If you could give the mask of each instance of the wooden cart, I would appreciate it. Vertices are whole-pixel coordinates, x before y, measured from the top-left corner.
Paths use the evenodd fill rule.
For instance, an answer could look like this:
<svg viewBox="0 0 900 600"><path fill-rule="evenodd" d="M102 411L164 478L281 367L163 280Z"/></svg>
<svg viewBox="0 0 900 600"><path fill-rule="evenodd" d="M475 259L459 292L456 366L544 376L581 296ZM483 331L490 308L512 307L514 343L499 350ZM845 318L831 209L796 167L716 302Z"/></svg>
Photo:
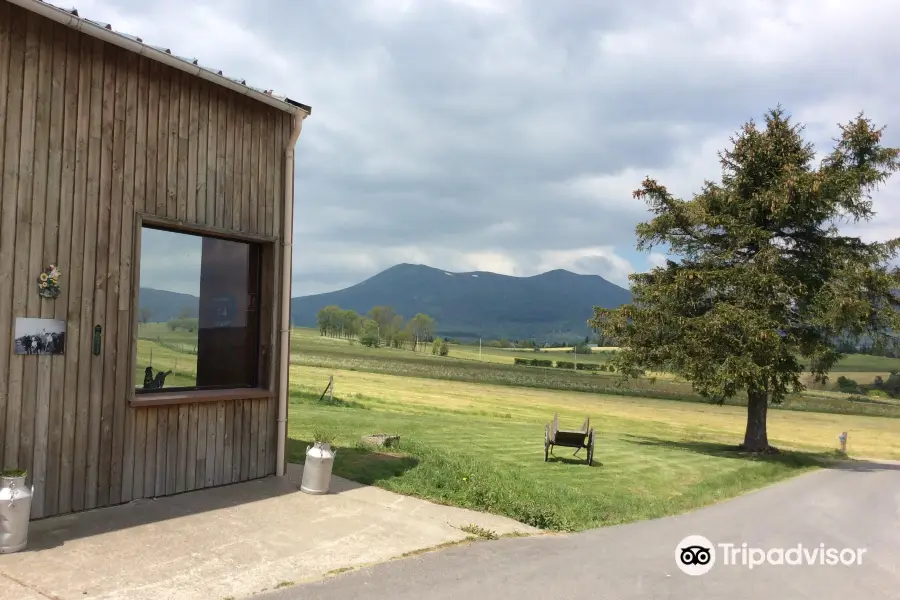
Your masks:
<svg viewBox="0 0 900 600"><path fill-rule="evenodd" d="M581 429L576 431L559 429L559 422L558 413L555 413L552 421L545 426L545 462L548 460L554 446L576 448L575 455L582 449L587 449L587 463L590 467L593 463L595 437L594 431L590 426L590 417L586 418Z"/></svg>

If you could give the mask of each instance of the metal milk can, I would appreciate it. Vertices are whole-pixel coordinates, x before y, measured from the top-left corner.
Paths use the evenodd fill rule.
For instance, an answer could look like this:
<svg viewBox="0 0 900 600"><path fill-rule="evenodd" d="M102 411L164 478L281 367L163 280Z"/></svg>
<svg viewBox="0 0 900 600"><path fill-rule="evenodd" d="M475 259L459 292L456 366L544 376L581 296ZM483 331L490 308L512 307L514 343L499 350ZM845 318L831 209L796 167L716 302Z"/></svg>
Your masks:
<svg viewBox="0 0 900 600"><path fill-rule="evenodd" d="M29 489L25 484L25 476L0 476L0 554L11 553L22 550L26 547L33 490L33 485Z"/></svg>
<svg viewBox="0 0 900 600"><path fill-rule="evenodd" d="M313 446L307 446L306 458L302 476L301 491L311 494L324 494L328 492L334 460L336 453L328 443L315 442Z"/></svg>

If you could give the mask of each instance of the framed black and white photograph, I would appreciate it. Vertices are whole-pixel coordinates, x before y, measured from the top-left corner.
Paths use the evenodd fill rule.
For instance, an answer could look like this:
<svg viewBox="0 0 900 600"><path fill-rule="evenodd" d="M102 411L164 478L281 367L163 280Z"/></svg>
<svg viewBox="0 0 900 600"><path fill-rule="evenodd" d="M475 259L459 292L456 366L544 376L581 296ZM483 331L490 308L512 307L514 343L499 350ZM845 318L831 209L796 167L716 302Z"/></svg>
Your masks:
<svg viewBox="0 0 900 600"><path fill-rule="evenodd" d="M15 353L22 355L63 355L65 348L66 324L64 320L33 318L17 318L15 329Z"/></svg>

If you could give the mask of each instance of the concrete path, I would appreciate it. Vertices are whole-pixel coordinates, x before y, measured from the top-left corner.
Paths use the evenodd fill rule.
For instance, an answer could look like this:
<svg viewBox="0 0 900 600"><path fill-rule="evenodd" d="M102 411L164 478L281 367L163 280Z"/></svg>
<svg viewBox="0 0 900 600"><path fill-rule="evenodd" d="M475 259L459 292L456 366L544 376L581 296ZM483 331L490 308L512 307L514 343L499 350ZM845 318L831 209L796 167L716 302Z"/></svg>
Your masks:
<svg viewBox="0 0 900 600"><path fill-rule="evenodd" d="M872 463L836 466L682 516L595 530L568 536L549 536L481 542L368 568L265 595L265 600L368 599L417 600L486 599L547 600L565 598L590 598L594 600L706 599L753 600L769 598L829 600L833 599L900 600L900 464ZM866 548L861 565L766 565L754 567L726 565L720 544L731 543L740 548L745 541L749 547L787 549L801 544L811 551L820 548ZM688 535L703 535L716 547L715 565L704 575L688 576L676 567L676 547Z"/></svg>
<svg viewBox="0 0 900 600"><path fill-rule="evenodd" d="M29 532L29 547L21 553L0 555L0 600L92 599L165 600L218 600L244 597L326 575L331 571L390 560L403 554L467 538L458 528L472 523L499 533L536 531L510 519L434 504L334 477L329 495L313 496L299 492L302 469L291 465L288 479L271 478L227 486L33 522Z"/></svg>

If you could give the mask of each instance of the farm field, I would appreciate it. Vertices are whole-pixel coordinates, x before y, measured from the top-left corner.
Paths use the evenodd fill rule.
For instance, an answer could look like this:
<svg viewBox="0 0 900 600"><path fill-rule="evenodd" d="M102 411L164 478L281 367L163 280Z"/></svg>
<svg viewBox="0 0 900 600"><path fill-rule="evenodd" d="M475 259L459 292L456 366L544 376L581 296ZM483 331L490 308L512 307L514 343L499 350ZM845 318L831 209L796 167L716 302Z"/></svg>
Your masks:
<svg viewBox="0 0 900 600"><path fill-rule="evenodd" d="M730 450L742 437L745 413L742 408L460 382L440 382L428 379L293 365L290 376L296 390L289 413L290 459L301 463L312 432L321 428L333 433L338 448L334 473L348 478L436 501L503 514L539 527L576 530L674 514L737 495L813 468L817 458L832 455L838 432L848 430L851 450L859 455L900 458L900 430L895 419L786 411L770 412L770 440L779 446L798 450L776 458L752 459L737 456ZM559 460L543 461L543 427L556 411L563 427L577 428L588 414L597 433L596 465L588 467L568 449L557 449ZM376 453L358 446L359 436L376 433L400 434L402 442L396 451ZM317 401L331 375L335 377L335 403Z"/></svg>
<svg viewBox="0 0 900 600"><path fill-rule="evenodd" d="M289 411L289 460L301 462L314 431L324 429L333 435L338 449L334 472L344 477L437 501L506 515L541 528L575 530L673 514L725 499L820 466L822 457L833 457L840 431L848 431L850 455L900 459L900 420L900 405L894 401L848 402L844 393L812 391L788 400L784 409L770 409L770 441L787 452L780 457L751 459L729 450L742 438L745 408L698 403L683 383L670 379L632 381L627 389L614 388L615 376L515 365L454 355L460 347L452 346L450 357L436 357L427 352L362 347L301 330L292 335L291 404ZM166 386L190 385L196 369L193 334L150 323L139 330L139 383L152 352L154 370L175 369ZM569 449L559 449L549 463L543 460L544 425L558 411L563 427L577 428L588 414L598 435L594 467L589 467ZM358 445L360 436L375 433L400 434L400 448L376 452ZM318 400L332 375L335 381L334 400Z"/></svg>

